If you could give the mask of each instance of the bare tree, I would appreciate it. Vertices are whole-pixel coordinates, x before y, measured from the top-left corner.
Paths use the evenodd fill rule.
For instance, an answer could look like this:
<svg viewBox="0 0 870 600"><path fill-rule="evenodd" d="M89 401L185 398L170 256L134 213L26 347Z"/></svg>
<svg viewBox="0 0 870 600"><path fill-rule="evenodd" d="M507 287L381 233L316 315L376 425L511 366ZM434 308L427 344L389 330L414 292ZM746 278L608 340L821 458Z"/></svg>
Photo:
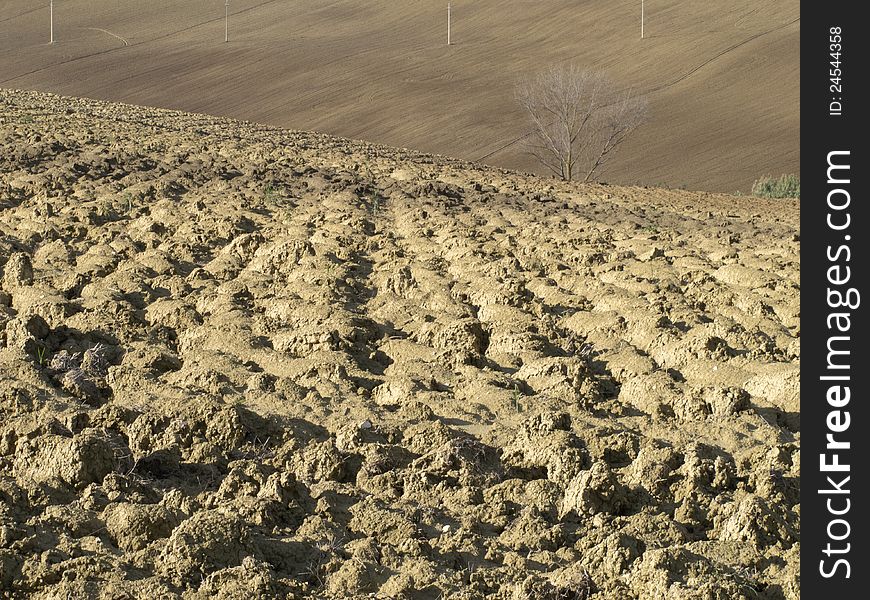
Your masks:
<svg viewBox="0 0 870 600"><path fill-rule="evenodd" d="M564 180L573 180L578 169L585 174L584 181L588 181L611 157L615 149L647 118L647 103L644 98L636 96L629 91L619 91L609 79L601 73L582 69L575 65L557 65L521 82L516 89L517 100L529 115L533 128L525 140L527 150L549 169Z"/></svg>

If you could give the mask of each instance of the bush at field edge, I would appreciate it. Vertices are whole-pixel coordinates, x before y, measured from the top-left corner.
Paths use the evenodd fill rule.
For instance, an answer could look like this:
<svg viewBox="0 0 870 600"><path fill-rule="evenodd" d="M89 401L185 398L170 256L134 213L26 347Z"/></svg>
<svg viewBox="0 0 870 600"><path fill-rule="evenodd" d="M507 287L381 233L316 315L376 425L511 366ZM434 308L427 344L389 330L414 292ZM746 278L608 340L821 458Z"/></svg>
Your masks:
<svg viewBox="0 0 870 600"><path fill-rule="evenodd" d="M777 179L769 176L764 176L755 181L752 187L752 194L756 196L768 198L800 198L800 182L799 177L793 174L783 175Z"/></svg>

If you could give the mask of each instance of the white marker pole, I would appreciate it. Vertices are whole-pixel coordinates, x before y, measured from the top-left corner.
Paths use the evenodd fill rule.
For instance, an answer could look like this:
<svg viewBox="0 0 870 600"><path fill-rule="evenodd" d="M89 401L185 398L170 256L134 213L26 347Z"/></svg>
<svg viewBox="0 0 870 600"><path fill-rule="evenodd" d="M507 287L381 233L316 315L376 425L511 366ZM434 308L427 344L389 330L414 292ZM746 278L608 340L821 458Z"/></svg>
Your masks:
<svg viewBox="0 0 870 600"><path fill-rule="evenodd" d="M54 38L53 15L53 0L50 0L50 44L53 44L55 42Z"/></svg>
<svg viewBox="0 0 870 600"><path fill-rule="evenodd" d="M451 45L451 6L448 2L447 11L447 46Z"/></svg>
<svg viewBox="0 0 870 600"><path fill-rule="evenodd" d="M641 38L644 39L644 0L641 0Z"/></svg>
<svg viewBox="0 0 870 600"><path fill-rule="evenodd" d="M225 5L225 43L229 42L228 41L228 14L229 0L226 0Z"/></svg>

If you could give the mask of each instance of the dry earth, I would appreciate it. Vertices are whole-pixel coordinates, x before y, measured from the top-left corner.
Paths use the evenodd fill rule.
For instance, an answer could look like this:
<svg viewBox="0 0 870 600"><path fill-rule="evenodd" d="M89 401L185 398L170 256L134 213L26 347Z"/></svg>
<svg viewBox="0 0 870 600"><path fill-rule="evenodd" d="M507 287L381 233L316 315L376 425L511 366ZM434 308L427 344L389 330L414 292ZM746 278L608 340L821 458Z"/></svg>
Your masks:
<svg viewBox="0 0 870 600"><path fill-rule="evenodd" d="M512 142L529 129L512 96L518 78L559 60L608 71L618 82L650 96L652 120L632 137L600 178L607 181L745 193L759 176L799 172L799 58L800 16L798 0L646 0L646 39L640 40L640 0L452 0L454 46L446 47L446 0L231 0L231 43L224 44L224 0L56 0L56 45L48 45L48 1L4 0L0 4L0 87L30 89L239 118L289 128L319 131L530 171L540 168Z"/></svg>
<svg viewBox="0 0 870 600"><path fill-rule="evenodd" d="M0 91L0 595L7 598L302 598L666 600L798 599L799 595L799 213L797 203L635 187L569 185L444 158L217 118L24 92Z"/></svg>

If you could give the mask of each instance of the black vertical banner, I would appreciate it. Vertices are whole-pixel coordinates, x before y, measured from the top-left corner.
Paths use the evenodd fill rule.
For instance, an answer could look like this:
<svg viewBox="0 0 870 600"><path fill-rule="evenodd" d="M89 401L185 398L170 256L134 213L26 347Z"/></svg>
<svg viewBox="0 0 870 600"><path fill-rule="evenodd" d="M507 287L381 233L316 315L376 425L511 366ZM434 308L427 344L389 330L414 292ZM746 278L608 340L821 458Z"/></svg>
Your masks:
<svg viewBox="0 0 870 600"><path fill-rule="evenodd" d="M802 339L801 410L802 466L801 501L801 589L803 598L864 599L870 592L870 575L868 518L870 479L870 412L867 407L870 372L867 331L868 275L870 220L866 208L868 185L868 98L866 90L868 35L862 14L866 5L856 2L803 2L801 6L801 209L802 229L801 322Z"/></svg>

